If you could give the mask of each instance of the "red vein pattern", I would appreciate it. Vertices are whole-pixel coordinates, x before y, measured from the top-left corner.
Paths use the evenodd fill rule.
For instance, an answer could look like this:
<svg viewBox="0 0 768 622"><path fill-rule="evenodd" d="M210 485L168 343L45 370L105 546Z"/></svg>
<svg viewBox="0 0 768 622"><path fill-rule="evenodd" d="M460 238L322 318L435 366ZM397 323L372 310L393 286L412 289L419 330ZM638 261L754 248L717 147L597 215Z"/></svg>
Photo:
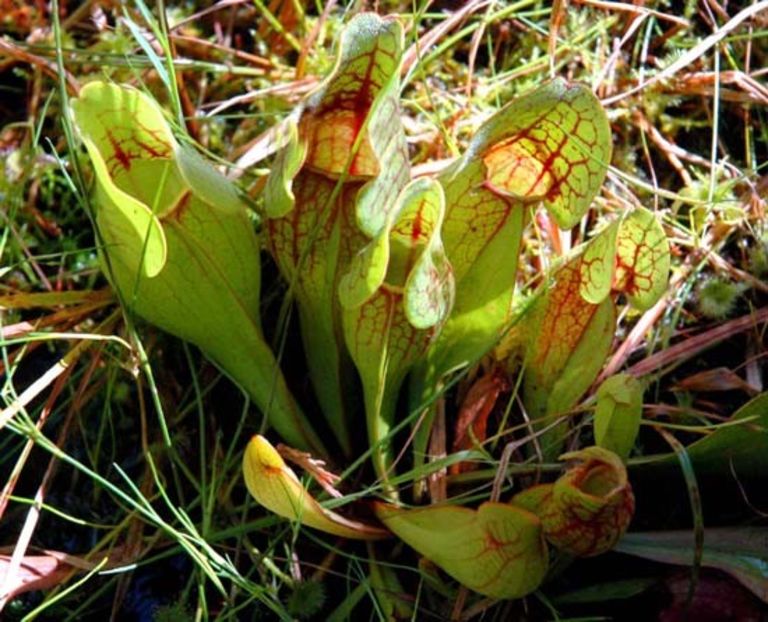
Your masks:
<svg viewBox="0 0 768 622"><path fill-rule="evenodd" d="M618 234L616 260L613 288L626 293L633 305L642 309L650 308L662 294L667 285L670 261L669 246L664 232L653 213L644 209L637 209L622 222Z"/></svg>
<svg viewBox="0 0 768 622"><path fill-rule="evenodd" d="M298 124L297 142L306 146L303 163L292 180L285 177L287 169L283 166L273 170L277 187L288 187L293 195L292 207L275 218L268 218L265 226L269 247L283 275L294 287L311 374L323 409L340 439L345 437L347 424L343 422L343 378L348 357L344 349L338 286L352 259L385 222L399 192L409 178L405 137L399 122L398 85L402 32L396 20L362 13L352 20L342 35L339 59L334 71L304 105Z"/></svg>
<svg viewBox="0 0 768 622"><path fill-rule="evenodd" d="M616 455L597 447L591 447L564 455L563 459L578 459L583 460L565 472L555 483L536 486L517 495L512 501L535 512L541 519L547 541L558 548L575 556L586 557L601 554L611 549L625 532L633 516L635 504L634 495L627 479L626 469Z"/></svg>
<svg viewBox="0 0 768 622"><path fill-rule="evenodd" d="M376 512L381 521L400 538L464 585L482 594L496 598L518 598L536 589L546 573L548 557L539 522L534 515L518 507L501 503L484 503L476 510L455 506L436 506L407 510L377 503Z"/></svg>
<svg viewBox="0 0 768 622"><path fill-rule="evenodd" d="M611 156L610 128L600 103L586 87L556 80L516 99L489 119L478 131L465 155L439 178L445 189L448 208L443 231L446 252L455 274L457 293L453 313L446 324L433 356L439 374L465 362L477 359L493 345L509 319L522 231L529 205L543 203L561 227L571 227L584 215L600 188Z"/></svg>

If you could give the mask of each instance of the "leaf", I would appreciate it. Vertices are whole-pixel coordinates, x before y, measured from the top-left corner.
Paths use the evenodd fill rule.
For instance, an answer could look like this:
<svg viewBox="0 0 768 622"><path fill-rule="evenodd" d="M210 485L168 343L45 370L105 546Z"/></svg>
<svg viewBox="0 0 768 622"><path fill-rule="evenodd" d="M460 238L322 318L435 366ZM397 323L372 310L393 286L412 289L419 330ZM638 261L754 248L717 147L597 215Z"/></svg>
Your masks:
<svg viewBox="0 0 768 622"><path fill-rule="evenodd" d="M371 297L386 280L391 288L399 289L403 293L406 317L413 327L425 329L434 326L445 318L451 306L453 295L453 284L451 266L446 259L440 235L445 207L442 187L433 180L422 178L409 183L398 198L398 206L387 226L352 260L349 271L342 279L340 285L340 299L342 306L348 309L358 307ZM390 245L395 249L390 254Z"/></svg>
<svg viewBox="0 0 768 622"><path fill-rule="evenodd" d="M243 470L247 488L257 502L275 514L334 535L348 538L369 540L383 538L389 535L386 530L364 523L347 519L337 513L324 509L305 488L274 447L262 435L257 435L252 438L247 447L243 459Z"/></svg>
<svg viewBox="0 0 768 622"><path fill-rule="evenodd" d="M720 427L708 436L693 443L686 448L687 453L694 466L697 474L727 471L732 470L736 477L763 477L768 469L768 392L764 392L740 408L728 421L731 425ZM676 460L674 456L670 456L666 463L673 464Z"/></svg>
<svg viewBox="0 0 768 622"><path fill-rule="evenodd" d="M137 273L141 265L147 278L156 276L164 266L167 258L167 245L163 229L152 207L155 203L156 182L165 176L177 145L160 110L150 99L139 91L101 82L93 82L84 86L79 97L72 102L72 111L76 125L86 146L96 173L98 203L108 203L110 208L99 211L99 215L107 234L113 229L117 238L135 238L144 241L142 255L123 251L122 245L117 245L113 251Z"/></svg>
<svg viewBox="0 0 768 622"><path fill-rule="evenodd" d="M354 389L352 366L344 344L338 295L340 278L350 271L350 262L377 234L385 244L383 230L396 206L397 196L410 178L407 149L398 106L403 32L398 20L364 12L354 17L342 32L335 68L295 112L288 130L289 144L278 154L265 188L266 233L271 251L284 278L289 282L298 304L300 324L311 378L324 414L346 453L351 453L349 434L351 405ZM372 266L363 266L367 281L356 281L357 292L349 294L357 301L375 291L382 275L367 272ZM373 264L386 265L386 258L371 257Z"/></svg>
<svg viewBox="0 0 768 622"><path fill-rule="evenodd" d="M170 333L195 344L247 391L280 434L290 443L323 454L322 445L288 391L273 354L263 339L260 323L260 247L245 207L231 183L189 148L178 145L157 103L134 88L93 81L84 87L72 105L74 119L95 169L94 207L105 271L126 305L138 315Z"/></svg>
<svg viewBox="0 0 768 622"><path fill-rule="evenodd" d="M599 603L615 600L622 600L635 597L647 591L658 583L658 579L654 577L644 578L622 579L614 581L607 581L557 594L552 597L552 602L557 605L565 605Z"/></svg>
<svg viewBox="0 0 768 622"><path fill-rule="evenodd" d="M621 223L618 234L617 245L616 269L613 288L625 292L631 304L635 307L642 310L650 308L663 294L667 286L670 267L670 256L669 245L663 229L653 213L643 208L636 208Z"/></svg>
<svg viewBox="0 0 768 622"><path fill-rule="evenodd" d="M581 275L582 279L581 294L585 300L596 304L600 302L613 290L625 293L633 306L642 310L649 308L661 297L667 286L670 267L670 256L669 245L663 230L653 213L643 208L637 208L624 218L611 224L587 244L582 252Z"/></svg>
<svg viewBox="0 0 768 622"><path fill-rule="evenodd" d="M472 448L475 442L484 442L487 437L487 421L501 393L510 389L509 382L505 373L500 370L496 369L484 375L472 384L463 400L456 420L452 450L455 452ZM460 472L462 467L460 462L454 472Z"/></svg>
<svg viewBox="0 0 768 622"><path fill-rule="evenodd" d="M371 298L383 283L386 275L390 257L390 227L385 227L377 236L352 259L347 274L342 277L339 286L339 299L342 307L348 309L358 307Z"/></svg>
<svg viewBox="0 0 768 622"><path fill-rule="evenodd" d="M752 396L758 394L759 390L743 379L734 371L726 367L717 367L693 374L675 383L673 390L679 390L695 392L738 391L743 391Z"/></svg>
<svg viewBox="0 0 768 622"><path fill-rule="evenodd" d="M515 114L495 116L479 133L485 132L493 138L493 146L481 154L487 170L487 184L501 194L507 194L524 201L541 200L561 228L566 229L574 226L587 211L604 180L611 157L612 147L609 123L600 102L588 88L556 79L544 86L513 101L507 110ZM480 143L488 140L481 136Z"/></svg>
<svg viewBox="0 0 768 622"><path fill-rule="evenodd" d="M393 422L396 402L401 384L411 366L423 354L450 309L453 296L453 274L443 251L440 233L444 210L444 201L441 187L434 180L420 179L408 184L401 193L396 211L380 234L352 260L349 271L340 282L340 301L344 308L342 323L347 346L360 374L363 387L370 442L374 449L374 460L379 476L386 478L388 470L386 454L381 444L385 443Z"/></svg>
<svg viewBox="0 0 768 622"><path fill-rule="evenodd" d="M614 275L617 236L620 223L616 221L607 227L586 244L582 257L580 268L581 283L580 294L584 300L593 304L598 304L606 298L611 291Z"/></svg>
<svg viewBox="0 0 768 622"><path fill-rule="evenodd" d="M219 210L235 213L242 212L245 207L234 184L202 158L199 153L189 146L181 145L177 153L177 162L180 174L194 195L209 205L214 206Z"/></svg>
<svg viewBox="0 0 768 622"><path fill-rule="evenodd" d="M625 467L618 456L607 450L599 447L590 447L564 454L559 459L575 461L555 483L535 486L515 495L511 502L532 512L541 518L545 538L554 546L572 555L585 557L598 555L611 549L626 531L634 512L634 496L628 481Z"/></svg>
<svg viewBox="0 0 768 622"><path fill-rule="evenodd" d="M267 179L264 192L266 198L264 208L268 218L281 218L287 215L293 209L296 198L292 187L293 181L305 164L307 144L299 139L297 124L295 118L287 117L285 133L280 136L288 135L282 139L288 144L278 152L272 165L270 174Z"/></svg>
<svg viewBox="0 0 768 622"><path fill-rule="evenodd" d="M535 421L548 417L540 426L552 423L550 416L566 412L573 407L595 379L604 362L612 343L616 320L614 303L608 297L597 305L587 302L581 295L581 257L577 257L555 272L551 288L535 302L518 329L527 338L523 387L523 400L530 417ZM544 434L542 443L545 457L549 459L559 454L564 434L560 426Z"/></svg>
<svg viewBox="0 0 768 622"><path fill-rule="evenodd" d="M525 510L508 504L486 502L476 510L458 506L433 506L408 510L381 503L375 505L377 516L392 532L422 555L436 564L461 584L481 594L494 598L519 598L535 590L543 581L548 565L548 554L541 532L541 524L535 516Z"/></svg>
<svg viewBox="0 0 768 622"><path fill-rule="evenodd" d="M411 405L414 410L433 399L436 388L446 373L477 360L494 346L511 321L512 300L523 228L531 206L543 203L562 227L570 227L585 213L600 188L610 161L612 146L607 118L599 102L587 87L556 79L512 101L483 124L460 159L438 178L445 190L447 210L442 239L456 279L456 296L452 311L428 357L413 374ZM426 446L426 432L430 427L427 419L415 440L415 454L423 453Z"/></svg>
<svg viewBox="0 0 768 622"><path fill-rule="evenodd" d="M597 401L594 418L594 433L596 444L615 453L626 462L633 447L639 430L642 413L643 386L633 376L621 373L607 378L601 385L597 391Z"/></svg>
<svg viewBox="0 0 768 622"><path fill-rule="evenodd" d="M704 545L701 564L706 567L716 568L730 574L750 590L764 602L768 603L768 529L761 527L739 527L737 528L713 528L704 530ZM690 565L694 557L694 540L693 533L689 531L666 531L662 532L633 533L625 535L615 548L616 551L656 561L680 565Z"/></svg>
<svg viewBox="0 0 768 622"><path fill-rule="evenodd" d="M296 182L302 171L310 170L334 180L367 182L360 190L355 207L356 225L369 237L373 237L384 225L398 193L408 179L408 160L402 125L391 121L399 117L399 72L402 49L402 29L397 19L380 17L372 13L362 13L353 18L342 33L337 60L333 70L316 91L311 94L298 112L297 131L284 151L278 157L278 165L268 180L266 194L268 213L272 216L282 215L287 211L285 198L291 196L291 184ZM282 206L275 212L269 212L272 203Z"/></svg>
<svg viewBox="0 0 768 622"><path fill-rule="evenodd" d="M445 210L445 201L442 187L432 179L415 180L404 189L402 201L404 208L398 215L396 225L392 232L393 242L403 249L407 249L411 258L416 257L409 271L404 287L404 302L406 318L413 327L419 329L429 329L443 322L451 310L454 298L454 282L452 268L446 256L441 236L441 231Z"/></svg>
<svg viewBox="0 0 768 622"><path fill-rule="evenodd" d="M3 579L6 592L0 595L0 601L5 602L19 595L31 591L46 590L59 586L77 572L94 570L98 564L64 553L56 551L47 551L41 555L26 555L21 558L18 567L14 569L13 555L0 554L0 575ZM14 575L10 577L6 576L9 571L15 571ZM115 564L104 564L111 566Z"/></svg>
<svg viewBox="0 0 768 622"><path fill-rule="evenodd" d="M669 269L669 248L663 231L652 213L638 208L620 222L610 225L583 247L554 274L555 285L535 302L529 315L517 331L531 336L526 347L525 372L523 395L525 405L534 420L565 412L574 406L596 377L608 353L615 325L615 307L609 295L611 289L624 291L633 305L643 309L652 306L666 289ZM609 429L616 431L609 423L609 402L604 400L596 430L603 442L618 444L614 448L622 455L631 450L639 423L639 410L636 422L622 429L623 440L614 437L608 442L602 435ZM551 458L558 452L562 442L562 432L555 428L544 435L544 458ZM637 410L640 406L631 406L622 416Z"/></svg>

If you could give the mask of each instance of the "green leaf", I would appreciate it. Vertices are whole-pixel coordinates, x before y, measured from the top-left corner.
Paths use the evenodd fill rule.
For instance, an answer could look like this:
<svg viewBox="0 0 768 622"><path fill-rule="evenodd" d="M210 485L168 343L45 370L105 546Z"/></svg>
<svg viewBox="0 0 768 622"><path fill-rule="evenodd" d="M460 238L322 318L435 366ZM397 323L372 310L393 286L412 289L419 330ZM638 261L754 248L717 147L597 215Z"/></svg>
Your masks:
<svg viewBox="0 0 768 622"><path fill-rule="evenodd" d="M768 529L763 527L705 528L703 551L701 563L705 567L716 568L732 575L764 602L768 603ZM656 561L679 565L690 565L694 558L695 547L693 533L689 531L668 531L664 532L633 533L625 535L615 548L616 551Z"/></svg>
<svg viewBox="0 0 768 622"><path fill-rule="evenodd" d="M443 188L434 180L422 179L411 183L403 192L403 211L399 213L396 226L392 233L394 242L402 249L407 249L409 256L416 255L404 286L404 301L406 318L413 327L419 329L431 328L443 322L451 310L455 293L452 268L445 253L441 236L445 207Z"/></svg>
<svg viewBox="0 0 768 622"><path fill-rule="evenodd" d="M572 461L565 473L552 484L537 485L513 496L512 503L534 513L541 519L545 537L549 543L571 555L585 557L598 555L611 549L627 529L634 512L634 496L627 478L626 469L618 456L609 450L594 446L561 455L559 459Z"/></svg>
<svg viewBox="0 0 768 622"><path fill-rule="evenodd" d="M414 613L413 608L413 601L407 597L408 592L404 588L398 576L398 567L384 563L376 557L375 547L368 546L369 560L370 580L378 605L386 620L401 620L412 619Z"/></svg>
<svg viewBox="0 0 768 622"><path fill-rule="evenodd" d="M512 301L523 229L531 207L543 203L561 227L571 227L586 212L604 180L612 149L607 118L599 102L587 87L556 79L512 101L483 124L460 159L438 178L445 190L447 211L443 231L445 251L455 273L456 295L452 312L427 358L413 374L410 406L414 409L431 400L445 373L476 361L493 347L511 322ZM415 454L424 453L429 422L427 418L416 438Z"/></svg>
<svg viewBox="0 0 768 622"><path fill-rule="evenodd" d="M633 306L646 309L654 304L666 289L669 269L669 248L664 233L653 214L647 210L637 209L621 221L610 225L583 247L553 275L554 285L535 303L517 331L530 336L526 348L526 368L523 389L524 402L532 419L549 418L538 427L551 422L550 416L569 411L594 381L608 353L615 325L615 306L609 294L612 289L625 292ZM620 408L604 394L599 402L595 428L599 441L625 457L633 445L639 423L641 394ZM550 459L558 453L562 443L562 431L556 428L544 434L544 456Z"/></svg>
<svg viewBox="0 0 768 622"><path fill-rule="evenodd" d="M367 540L384 538L390 536L386 530L357 521L350 520L321 506L299 481L293 470L288 467L276 449L263 436L255 435L249 443L243 456L243 471L248 490L258 503L278 515L325 532L346 538Z"/></svg>
<svg viewBox="0 0 768 622"><path fill-rule="evenodd" d="M202 158L198 152L189 146L183 145L177 151L177 162L181 176L186 184L194 195L209 205L215 206L218 210L236 213L244 211L245 207L234 184Z"/></svg>
<svg viewBox="0 0 768 622"><path fill-rule="evenodd" d="M633 447L639 430L642 413L642 407L643 387L639 381L632 376L622 373L608 378L602 383L597 392L597 401L594 418L594 433L596 444L612 451L618 455L626 462Z"/></svg>
<svg viewBox="0 0 768 622"><path fill-rule="evenodd" d="M763 477L768 470L768 391L756 397L739 409L727 422L732 425L720 427L708 436L689 445L686 450L697 474L719 472L733 472L736 477ZM668 464L675 463L675 456L669 456Z"/></svg>
<svg viewBox="0 0 768 622"><path fill-rule="evenodd" d="M294 206L296 199L292 186L294 178L298 175L305 162L307 143L300 140L296 120L288 117L285 127L285 132L287 136L282 139L288 144L277 153L267 180L264 192L265 198L265 212L268 218L281 218L290 213Z"/></svg>
<svg viewBox="0 0 768 622"><path fill-rule="evenodd" d="M584 300L593 304L599 304L608 296L612 288L615 270L616 244L620 221L611 224L598 234L585 246L580 266L580 273L581 279L580 294Z"/></svg>
<svg viewBox="0 0 768 622"><path fill-rule="evenodd" d="M546 85L516 99L503 112L496 115L480 131L464 158L474 156L473 149L478 142L486 147L481 154L487 170L487 184L498 192L526 202L541 200L561 228L567 229L575 225L587 211L603 183L611 157L612 145L609 123L601 104L591 91L583 85L568 83L561 79L555 79Z"/></svg>
<svg viewBox="0 0 768 622"><path fill-rule="evenodd" d="M374 449L374 463L380 476L387 479L388 461L384 447L394 420L395 407L400 387L405 376L418 357L423 355L449 311L453 295L453 277L440 240L440 227L443 219L444 203L442 188L434 180L420 179L408 184L401 193L395 214L377 237L357 255L340 285L340 300L344 306L343 327L347 345L362 379L370 441Z"/></svg>
<svg viewBox="0 0 768 622"><path fill-rule="evenodd" d="M479 593L493 598L504 599L519 598L537 589L543 580L548 566L548 552L542 536L540 520L528 511L508 504L487 502L475 510L458 506L433 506L408 510L381 503L375 505L377 516L392 532L422 555L430 560L463 585Z"/></svg>
<svg viewBox="0 0 768 622"><path fill-rule="evenodd" d="M453 295L451 268L445 255L440 234L445 207L442 187L433 180L423 178L414 181L404 188L398 200L399 206L381 232L352 260L349 271L342 279L340 285L340 302L346 309L358 307L371 297L387 278L390 287L402 289L406 316L412 327L424 329L432 327L445 318L451 306ZM395 249L390 263L390 245Z"/></svg>
<svg viewBox="0 0 768 622"><path fill-rule="evenodd" d="M167 177L170 163L174 157L177 144L159 108L143 93L100 82L92 82L83 87L80 96L71 103L74 120L94 166L97 182L97 203L110 205L98 213L107 231L115 229L118 238L143 240L143 254L138 254L119 244L112 251L136 272L142 267L146 277L154 277L162 270L167 258L167 245L163 229L153 208L159 180Z"/></svg>
<svg viewBox="0 0 768 622"><path fill-rule="evenodd" d="M600 603L613 600L623 600L638 596L658 584L659 580L655 577L645 578L636 578L602 582L595 585L591 585L557 594L552 597L552 602L557 605L566 605Z"/></svg>
<svg viewBox="0 0 768 622"><path fill-rule="evenodd" d="M157 103L136 89L94 81L84 87L72 105L75 122L93 164L95 173L95 214L107 275L127 306L144 319L181 338L196 344L246 390L287 442L323 454L322 445L290 395L270 349L264 341L260 325L260 247L245 208L232 184L189 148L178 145Z"/></svg>
<svg viewBox="0 0 768 622"><path fill-rule="evenodd" d="M358 307L371 298L384 281L389 263L390 255L390 243L389 239L391 227L385 227L369 244L352 259L347 274L342 277L339 286L339 297L340 303L343 308L349 309Z"/></svg>
<svg viewBox="0 0 768 622"><path fill-rule="evenodd" d="M621 223L618 234L617 243L616 270L614 280L614 289L625 292L631 304L635 307L642 310L650 308L663 294L667 286L670 267L670 254L669 245L663 229L653 213L643 208L635 208Z"/></svg>
<svg viewBox="0 0 768 622"><path fill-rule="evenodd" d="M351 452L349 434L354 388L352 366L344 343L338 287L342 276L350 271L350 261L377 235L386 253L385 226L390 220L400 191L410 179L405 135L399 120L400 65L402 50L402 28L397 20L363 12L352 19L342 34L335 68L297 110L288 129L288 144L278 155L265 189L265 228L272 253L284 278L290 283L298 305L301 329L311 377L321 407L345 452ZM345 303L356 304L375 291L383 275L374 272L374 265L386 265L387 259L378 257L376 247L368 247L373 257L357 260L366 280L358 280Z"/></svg>

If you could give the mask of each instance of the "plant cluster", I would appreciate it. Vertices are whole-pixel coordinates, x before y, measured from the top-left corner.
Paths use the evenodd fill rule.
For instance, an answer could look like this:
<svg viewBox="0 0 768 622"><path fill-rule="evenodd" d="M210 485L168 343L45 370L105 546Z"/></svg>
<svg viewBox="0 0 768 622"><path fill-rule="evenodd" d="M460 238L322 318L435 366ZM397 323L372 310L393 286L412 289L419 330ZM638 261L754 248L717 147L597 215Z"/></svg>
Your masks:
<svg viewBox="0 0 768 622"><path fill-rule="evenodd" d="M386 528L350 522L316 502L264 436L254 436L244 457L245 479L254 498L275 513L337 535L378 540L390 530L469 588L495 598L519 598L536 589L546 576L549 556L544 540L573 555L593 555L611 549L628 526L635 503L621 459L612 452L619 445L626 457L639 427L641 388L626 379L610 398L632 407L598 416L601 425L622 429L618 441L606 430L597 436L603 445L562 455L580 463L555 482L521 492L509 503L485 503L476 510L451 504L436 504L412 510L400 508L395 456L412 449L415 464L423 463L446 374L476 361L493 349L510 328L522 337L522 398L545 457L559 455L563 430L546 419L568 411L594 381L607 354L616 321L613 298L619 291L640 309L652 307L666 287L670 249L654 214L640 208L610 224L566 257L533 303L515 314L512 309L517 261L525 225L540 203L557 226L571 228L583 217L603 182L611 152L609 123L598 101L587 88L557 79L508 104L481 127L463 155L437 178L411 178L398 102L403 36L398 20L363 12L342 33L335 69L284 124L285 144L276 157L264 191L264 231L271 252L296 301L310 376L337 446L351 459L370 453L381 492L391 503L376 505L376 515ZM287 443L325 459L329 451L291 396L260 328L260 246L235 189L189 147L179 145L158 106L138 90L92 81L73 103L74 122L88 149L96 177L95 216L107 275L128 310L197 345L245 388ZM354 448L349 431L362 414L351 409L351 363L360 375L369 447ZM413 448L397 446L396 428L412 423ZM404 418L398 404L406 377L411 408Z"/></svg>
<svg viewBox="0 0 768 622"><path fill-rule="evenodd" d="M713 249L715 276L696 277L706 272L695 248L721 249L731 231L747 222L733 172L725 163L693 178L670 148L686 186L677 195L640 176L624 136L622 113L657 142L665 140L646 118L660 119L666 136L682 132L683 120L663 117L665 108L611 108L609 95L555 68L558 31L565 21L578 33L580 11L566 19L563 4L549 10L551 72L507 93L499 78L468 132L453 129L431 147L415 140L414 94L461 119L447 88L434 89L446 73L411 81L434 58L420 49L427 42L440 52L456 42L438 28L406 49L409 20L364 11L333 25L334 54L313 56L291 33L307 20L297 3L260 8L277 34L257 33L280 54L297 56L292 107L264 129L264 151L227 172L204 148L239 140L220 124L183 115L191 106L172 47L184 45L182 35L171 35L163 3L159 21L138 1L146 32L127 13L111 36L140 42L145 64L140 81L121 69L78 85L65 71L60 23L54 18L62 120L70 155L56 173L42 165L34 149L13 151L0 177L0 196L19 208L23 193L13 182L40 171L40 201L70 200L95 234L93 253L77 254L76 290L38 294L26 291L32 268L9 266L0 304L16 313L37 307L60 308L37 326L89 333L25 391L15 393L25 358L43 342L23 321L2 326L8 394L0 422L20 444L0 502L2 516L31 451L47 451L51 461L13 553L1 559L8 569L0 609L14 596L58 585L77 570L87 582L101 572L118 573L115 606L128 600L124 570L151 552L197 576L196 618L239 616L243 609L275 619L348 619L371 610L383 619L522 615L567 604L636 595L653 584L642 578L568 592L572 568L613 550L658 562L693 565L686 602L692 603L704 566L722 569L763 600L768 600L761 528L705 530L701 482L728 473L750 482L765 474L767 394L760 393L759 350L751 350L745 378L724 366L689 375L669 390L659 379L708 345L707 334L667 346L677 322L696 315L724 322L710 331L714 341L765 321L765 312L725 322L761 291L763 236L741 246L743 271L728 265ZM86 556L25 555L45 491L61 462L88 482L89 511L130 516L126 526L105 527L99 517L82 524L107 533ZM693 517L693 533L638 532L656 526L641 507L678 470L683 476ZM737 400L713 420L690 395L711 390L742 392L755 398L739 410ZM499 34L486 62L543 70L547 58L520 57ZM189 584L169 588L153 618L189 618ZM103 403L103 422L95 433L81 425L86 453L70 449L72 422L85 421L82 404ZM40 431L67 386L72 387L58 442ZM131 439L119 429L138 409L141 427L139 458L116 455ZM221 370L249 399L239 416L216 372ZM646 339L658 352L624 370L630 351ZM655 83L679 70L685 54L661 60ZM37 419L28 416L35 399L57 377L51 396ZM76 596L72 617L92 602ZM300 82L309 65L322 79ZM639 20L670 16L638 9ZM734 21L754 18L755 8L738 13ZM11 225L2 240L23 239ZM472 45L469 89L478 48ZM39 611L68 596L54 594ZM131 593L143 589L139 569ZM101 274L109 287L92 291ZM38 213L40 226L59 226ZM147 418L147 399L159 417ZM641 202L624 184L640 189ZM481 9L467 2L467 16Z"/></svg>

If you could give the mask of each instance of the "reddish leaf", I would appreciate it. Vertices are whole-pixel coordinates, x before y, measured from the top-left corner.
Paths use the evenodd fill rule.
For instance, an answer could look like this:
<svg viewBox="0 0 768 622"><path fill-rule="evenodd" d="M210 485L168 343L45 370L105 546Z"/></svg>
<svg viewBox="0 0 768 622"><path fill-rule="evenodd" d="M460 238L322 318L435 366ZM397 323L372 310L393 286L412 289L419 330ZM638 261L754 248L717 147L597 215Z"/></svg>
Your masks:
<svg viewBox="0 0 768 622"><path fill-rule="evenodd" d="M462 403L456 423L453 445L454 452L472 448L475 441L482 442L487 438L487 425L488 419L501 393L509 389L509 383L504 373L499 370L495 370L483 376L472 385ZM451 468L451 473L458 473L468 470L470 463L458 463ZM471 427L472 434L468 433Z"/></svg>
<svg viewBox="0 0 768 622"><path fill-rule="evenodd" d="M278 155L265 189L266 229L270 250L297 300L303 339L311 376L322 409L345 451L351 451L348 419L351 365L343 344L338 295L339 280L348 269L351 260L387 222L401 188L408 182L409 170L404 132L399 122L398 101L402 28L397 20L365 12L354 17L342 34L336 66L323 83L296 111L287 146Z"/></svg>
<svg viewBox="0 0 768 622"><path fill-rule="evenodd" d="M65 581L74 573L94 570L99 564L76 556L56 551L46 551L41 555L28 555L23 557L15 575L11 577L6 576L12 565L12 555L0 554L0 575L8 589L6 593L0 595L0 599L11 599L18 595L29 591L50 589L59 585ZM105 569L114 566L115 562L102 563Z"/></svg>
<svg viewBox="0 0 768 622"><path fill-rule="evenodd" d="M637 208L621 222L617 240L616 267L613 288L626 294L633 306L640 309L650 308L660 298L667 286L670 267L670 254L668 241L661 226L653 213L643 208Z"/></svg>
<svg viewBox="0 0 768 622"><path fill-rule="evenodd" d="M743 391L752 396L757 395L759 391L733 371L725 367L719 367L707 370L691 375L676 383L674 389L678 390L693 391L699 392L726 391L736 390Z"/></svg>
<svg viewBox="0 0 768 622"><path fill-rule="evenodd" d="M620 458L611 452L599 447L589 447L582 450L565 454L560 459L577 461L555 483L536 486L520 493L513 498L512 502L536 514L541 518L545 536L551 544L573 555L580 556L594 556L611 549L625 532L634 512L634 496L628 481L626 470Z"/></svg>
<svg viewBox="0 0 768 622"><path fill-rule="evenodd" d="M582 297L581 256L559 268L553 278L554 284L534 305L519 330L527 338L523 400L533 420L565 412L572 408L592 383L603 364L612 342L615 323L615 309L611 298L606 298L599 305L588 302ZM555 428L546 434L543 444L545 458L555 458L560 452L564 435L562 429ZM541 426L553 422L547 419Z"/></svg>

